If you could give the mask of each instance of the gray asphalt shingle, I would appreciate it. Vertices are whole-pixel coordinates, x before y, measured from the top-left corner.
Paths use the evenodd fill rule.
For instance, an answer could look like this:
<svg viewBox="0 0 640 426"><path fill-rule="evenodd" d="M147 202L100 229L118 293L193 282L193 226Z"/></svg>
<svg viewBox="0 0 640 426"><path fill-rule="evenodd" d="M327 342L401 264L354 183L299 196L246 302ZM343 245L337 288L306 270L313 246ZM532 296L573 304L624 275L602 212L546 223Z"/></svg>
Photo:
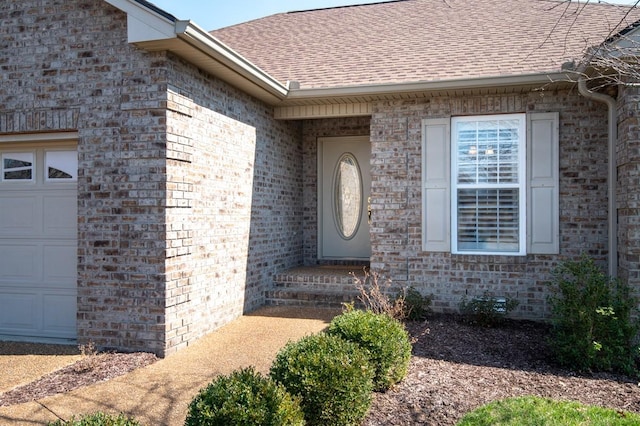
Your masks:
<svg viewBox="0 0 640 426"><path fill-rule="evenodd" d="M587 47L598 44L607 37L640 18L640 10L615 5L545 0L402 0L374 4L284 13L213 31L212 34L283 83L289 80L299 81L302 88L333 87L351 85L412 82L538 73L559 70L564 62L580 57Z"/></svg>

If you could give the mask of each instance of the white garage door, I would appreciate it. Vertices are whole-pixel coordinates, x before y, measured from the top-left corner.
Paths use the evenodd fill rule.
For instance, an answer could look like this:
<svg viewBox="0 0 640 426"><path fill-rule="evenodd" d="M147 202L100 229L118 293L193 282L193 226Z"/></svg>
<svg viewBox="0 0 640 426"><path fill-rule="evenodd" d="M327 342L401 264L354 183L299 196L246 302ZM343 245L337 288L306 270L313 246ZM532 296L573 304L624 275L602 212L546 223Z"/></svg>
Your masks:
<svg viewBox="0 0 640 426"><path fill-rule="evenodd" d="M14 144L0 143L0 335L30 340L50 339L59 340L76 338L77 217L77 152L75 143L49 143L44 144L26 143Z"/></svg>

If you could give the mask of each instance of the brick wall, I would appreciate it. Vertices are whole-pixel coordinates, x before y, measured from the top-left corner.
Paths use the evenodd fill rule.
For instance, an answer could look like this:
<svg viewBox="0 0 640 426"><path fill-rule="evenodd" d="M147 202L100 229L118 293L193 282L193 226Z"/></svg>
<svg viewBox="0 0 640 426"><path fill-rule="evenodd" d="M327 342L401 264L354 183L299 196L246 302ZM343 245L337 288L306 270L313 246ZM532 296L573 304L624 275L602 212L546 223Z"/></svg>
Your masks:
<svg viewBox="0 0 640 426"><path fill-rule="evenodd" d="M164 223L165 177L164 140L166 116L163 110L166 94L165 60L161 53L147 54L126 44L126 16L105 3L91 0L25 0L18 2L6 2L0 10L3 48L0 52L1 76L0 93L1 129L8 134L77 129L79 166L78 193L78 338L81 343L91 340L102 346L164 352Z"/></svg>
<svg viewBox="0 0 640 426"><path fill-rule="evenodd" d="M0 32L4 47L0 52L0 132L4 134L75 130L79 132L78 225L78 341L93 341L100 346L131 350L147 350L163 356L189 344L196 338L262 303L264 287L276 270L302 263L302 151L299 125L272 121L271 109L164 52L148 53L128 44L125 14L99 0L23 0L7 2L0 8Z"/></svg>
<svg viewBox="0 0 640 426"><path fill-rule="evenodd" d="M171 351L186 345L194 339L263 304L265 287L271 284L273 274L302 263L302 154L300 125L296 123L274 122L270 109L222 83L215 81L181 60L172 57L169 68L168 141L167 183L168 187L167 209L167 330Z"/></svg>
<svg viewBox="0 0 640 426"><path fill-rule="evenodd" d="M618 248L619 276L630 284L635 290L636 295L640 296L640 197L639 193L640 183L640 88L620 86L618 100L618 128L617 161L618 182L617 191L618 225Z"/></svg>
<svg viewBox="0 0 640 426"><path fill-rule="evenodd" d="M456 311L462 298L482 295L484 291L516 298L520 303L516 315L527 318L541 318L545 315L547 286L551 270L560 259L575 258L585 251L604 266L607 258L607 140L606 107L568 92L535 92L531 94L450 98L440 97L423 100L381 102L375 105L371 127L372 153L372 268L382 271L397 283L415 287L424 293L434 295L434 309L441 311ZM421 248L421 119L462 115L534 112L558 111L560 115L560 220L561 256L528 255L523 257L505 256L474 256L423 252Z"/></svg>

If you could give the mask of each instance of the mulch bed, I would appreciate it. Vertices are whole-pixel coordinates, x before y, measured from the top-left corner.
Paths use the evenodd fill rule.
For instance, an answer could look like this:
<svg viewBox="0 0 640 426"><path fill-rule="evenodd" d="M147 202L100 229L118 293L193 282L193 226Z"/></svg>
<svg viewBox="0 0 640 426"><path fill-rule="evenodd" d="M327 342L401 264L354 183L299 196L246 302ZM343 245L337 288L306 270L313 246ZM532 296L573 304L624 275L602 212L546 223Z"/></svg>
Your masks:
<svg viewBox="0 0 640 426"><path fill-rule="evenodd" d="M509 321L495 328L478 327L464 323L453 317L434 317L425 322L408 323L407 327L415 340L409 374L403 382L384 394L376 394L370 413L363 425L454 425L467 413L489 402L515 396L533 395L563 400L572 400L627 411L640 412L640 388L637 381L625 376L605 373L578 375L570 371L558 368L549 363L550 357L547 344L548 327L537 323L518 321Z"/></svg>
<svg viewBox="0 0 640 426"><path fill-rule="evenodd" d="M452 316L433 316L428 321L407 323L407 327L415 341L409 373L404 381L386 393L377 393L364 425L453 425L466 413L488 402L514 396L535 395L557 399L578 401L628 411L640 412L640 389L637 380L624 376L604 373L578 375L550 364L547 343L548 327L537 323L509 321L496 328L479 327L467 324ZM38 381L12 390L0 395L0 405L10 405L42 398L56 393L65 392L100 381L108 380L156 361L155 355L144 353L106 353L87 357L75 364L44 377Z"/></svg>
<svg viewBox="0 0 640 426"><path fill-rule="evenodd" d="M89 355L73 364L42 377L41 379L0 394L0 406L13 405L40 399L54 394L68 392L75 389L95 383L105 381L122 375L155 362L157 358L154 354L138 352L134 353L114 353L108 352L93 355Z"/></svg>

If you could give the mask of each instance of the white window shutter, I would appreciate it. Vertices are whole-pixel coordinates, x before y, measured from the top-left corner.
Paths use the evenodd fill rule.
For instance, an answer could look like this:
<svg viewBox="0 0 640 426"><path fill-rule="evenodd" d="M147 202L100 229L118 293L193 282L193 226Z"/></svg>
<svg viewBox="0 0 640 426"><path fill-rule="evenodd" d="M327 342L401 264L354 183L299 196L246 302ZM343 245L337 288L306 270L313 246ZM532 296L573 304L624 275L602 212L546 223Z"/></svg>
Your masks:
<svg viewBox="0 0 640 426"><path fill-rule="evenodd" d="M438 119L424 119L422 123L423 131L422 151L423 211L423 250L433 252L446 252L450 251L450 118L440 118Z"/></svg>
<svg viewBox="0 0 640 426"><path fill-rule="evenodd" d="M527 177L528 181L527 194L527 231L528 253L537 254L559 254L559 115L556 111L552 113L535 113L527 114Z"/></svg>

